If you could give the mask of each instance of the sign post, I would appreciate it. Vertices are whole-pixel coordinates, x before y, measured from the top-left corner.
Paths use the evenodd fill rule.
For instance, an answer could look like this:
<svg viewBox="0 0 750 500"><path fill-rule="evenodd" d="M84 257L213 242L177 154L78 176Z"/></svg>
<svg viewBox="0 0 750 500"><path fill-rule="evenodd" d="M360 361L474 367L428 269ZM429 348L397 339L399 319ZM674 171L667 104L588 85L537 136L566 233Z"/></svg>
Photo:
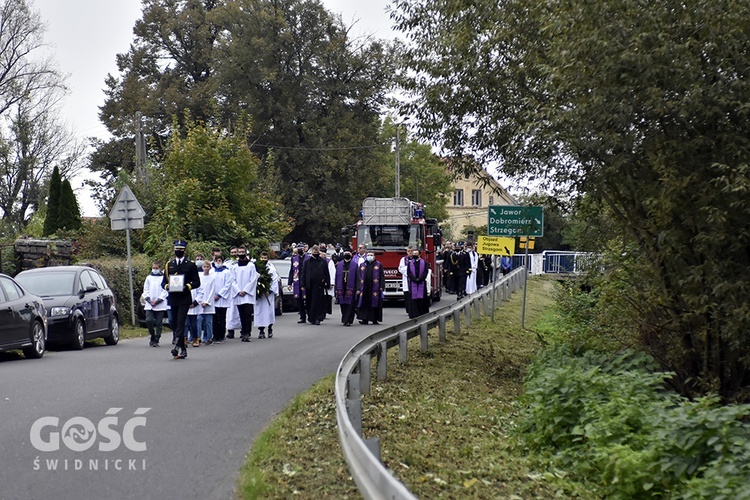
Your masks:
<svg viewBox="0 0 750 500"><path fill-rule="evenodd" d="M497 262L495 256L499 255L512 256L515 250L515 238L509 237L478 236L477 252L481 254L488 254L493 255L493 287L495 287L495 282L497 278ZM495 302L496 293L493 289L491 309L491 321L494 322Z"/></svg>
<svg viewBox="0 0 750 500"><path fill-rule="evenodd" d="M127 257L128 273L129 281L131 313L131 321L133 326L136 326L134 302L134 296L132 276L131 244L130 237L130 229L142 229L144 226L144 218L146 214L144 210L139 203L129 186L125 185L120 192L109 215L112 230L126 230Z"/></svg>
<svg viewBox="0 0 750 500"><path fill-rule="evenodd" d="M543 206L501 206L493 205L488 207L488 236L508 236L543 237ZM529 269L528 250L528 243L525 247L525 261L524 288L522 310L522 328L525 328L525 316L527 285Z"/></svg>

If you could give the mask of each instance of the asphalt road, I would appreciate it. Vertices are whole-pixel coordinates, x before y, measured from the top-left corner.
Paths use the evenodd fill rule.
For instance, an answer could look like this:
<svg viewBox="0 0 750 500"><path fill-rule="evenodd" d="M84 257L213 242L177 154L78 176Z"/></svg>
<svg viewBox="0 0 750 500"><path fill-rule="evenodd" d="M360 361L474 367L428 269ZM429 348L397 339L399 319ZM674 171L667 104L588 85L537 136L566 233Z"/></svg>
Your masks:
<svg viewBox="0 0 750 500"><path fill-rule="evenodd" d="M169 351L170 332L166 329L161 348L148 348L148 338L125 340L114 346L89 346L82 351L49 351L41 360L0 359L0 417L0 500L131 499L232 499L236 476L255 437L295 396L326 375L335 372L343 355L360 339L382 327L356 325L343 328L336 305L332 316L320 326L297 325L298 314L289 312L278 318L273 339L257 340L255 331L250 344L231 339L221 345L190 348L187 360L172 360ZM384 325L389 326L407 319L403 308L394 304L385 307ZM444 295L443 304L456 298Z"/></svg>

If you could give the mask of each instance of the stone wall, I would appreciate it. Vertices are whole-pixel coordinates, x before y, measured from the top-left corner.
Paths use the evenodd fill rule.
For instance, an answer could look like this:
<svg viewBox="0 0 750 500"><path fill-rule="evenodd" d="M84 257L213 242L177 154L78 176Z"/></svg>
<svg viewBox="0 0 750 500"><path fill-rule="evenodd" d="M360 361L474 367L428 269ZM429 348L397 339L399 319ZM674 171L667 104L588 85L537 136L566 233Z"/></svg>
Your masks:
<svg viewBox="0 0 750 500"><path fill-rule="evenodd" d="M64 265L70 265L71 259L72 242L64 240L44 240L23 238L19 239L14 242L14 255L16 263L16 273L29 269L44 267Z"/></svg>

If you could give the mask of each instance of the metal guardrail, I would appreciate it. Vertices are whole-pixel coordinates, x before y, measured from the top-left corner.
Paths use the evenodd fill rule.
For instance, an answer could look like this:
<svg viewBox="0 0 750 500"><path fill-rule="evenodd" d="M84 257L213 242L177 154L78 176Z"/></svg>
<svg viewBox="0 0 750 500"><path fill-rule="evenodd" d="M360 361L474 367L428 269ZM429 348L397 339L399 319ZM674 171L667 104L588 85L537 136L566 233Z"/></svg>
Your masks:
<svg viewBox="0 0 750 500"><path fill-rule="evenodd" d="M511 297L511 293L524 286L524 268L519 268L475 293L453 304L378 332L357 343L345 356L340 363L335 380L336 417L340 443L351 474L364 498L369 499L417 499L380 461L380 438L362 439L362 396L370 393L372 358L377 357L377 380L385 380L387 376L387 352L389 348L398 346L398 360L404 364L408 359L407 343L409 339L419 336L421 351L428 350L428 333L431 327L438 326L440 343L446 342L447 319L451 317L453 321L453 333L459 336L461 328L461 316L465 317L466 326L470 325L472 318L472 308L476 318L481 317L480 304L485 314L489 316L492 299L499 298L499 304Z"/></svg>

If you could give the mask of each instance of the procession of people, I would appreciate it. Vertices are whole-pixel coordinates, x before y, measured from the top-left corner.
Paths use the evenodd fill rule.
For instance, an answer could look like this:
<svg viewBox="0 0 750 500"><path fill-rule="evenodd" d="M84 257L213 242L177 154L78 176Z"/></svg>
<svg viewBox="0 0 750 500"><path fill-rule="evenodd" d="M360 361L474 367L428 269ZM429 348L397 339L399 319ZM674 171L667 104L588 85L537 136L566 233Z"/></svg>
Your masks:
<svg viewBox="0 0 750 500"><path fill-rule="evenodd" d="M258 339L271 339L274 335L276 297L281 293L282 281L266 250L261 252L257 261L248 254L248 247L243 245L230 247L230 259L225 260L222 249L213 247L210 260L197 253L193 262L186 257L187 242L179 238L173 243L174 258L165 265L163 273L159 262L153 262L151 273L144 282L142 295L152 347L160 347L162 318L167 312L173 335L171 355L175 359L187 359L187 348L220 344L234 337L235 330L239 330L241 342L250 342L255 327ZM337 244L329 258L326 243L311 245L299 243L284 246L283 256L290 259L289 275L285 277L299 309L299 324L321 325L333 312L333 301L340 306L340 324L349 328L353 323L379 325L383 320L383 305L385 297L385 269L376 252L361 244L355 249ZM446 242L442 250L443 282L447 293L456 294L459 300L488 284L493 274L491 257L475 252L472 244ZM432 269L418 248L407 246L397 269L401 275L405 311L409 318L416 318L429 312L432 293ZM510 259L503 259L502 272L507 273L510 266Z"/></svg>

